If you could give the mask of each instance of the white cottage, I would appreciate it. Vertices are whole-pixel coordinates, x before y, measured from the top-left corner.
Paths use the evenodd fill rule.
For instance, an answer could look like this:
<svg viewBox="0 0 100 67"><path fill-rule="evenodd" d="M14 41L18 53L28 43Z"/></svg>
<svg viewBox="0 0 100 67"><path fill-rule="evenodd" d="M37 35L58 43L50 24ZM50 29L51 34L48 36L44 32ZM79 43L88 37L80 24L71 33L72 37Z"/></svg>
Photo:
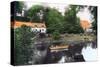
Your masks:
<svg viewBox="0 0 100 67"><path fill-rule="evenodd" d="M32 31L35 32L46 33L46 27L45 23L33 22L34 23L28 22L16 21L14 21L14 25L11 25L15 27L13 28L17 28L22 26L23 25L30 26Z"/></svg>
<svg viewBox="0 0 100 67"><path fill-rule="evenodd" d="M46 33L46 27L45 23L32 23L32 31L35 32Z"/></svg>

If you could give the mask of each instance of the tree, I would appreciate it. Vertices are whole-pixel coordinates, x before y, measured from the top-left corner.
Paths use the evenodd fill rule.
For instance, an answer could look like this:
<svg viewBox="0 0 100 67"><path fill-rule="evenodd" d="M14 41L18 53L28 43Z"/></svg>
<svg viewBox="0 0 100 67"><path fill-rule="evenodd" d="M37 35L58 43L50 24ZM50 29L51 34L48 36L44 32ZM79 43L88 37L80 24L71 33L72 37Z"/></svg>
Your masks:
<svg viewBox="0 0 100 67"><path fill-rule="evenodd" d="M59 40L60 39L60 35L59 31L55 30L52 35L53 39L55 40Z"/></svg>
<svg viewBox="0 0 100 67"><path fill-rule="evenodd" d="M83 30L81 26L80 25L80 20L76 15L79 10L79 7L75 5L70 5L69 9L67 10L66 10L64 18L65 19L64 26L66 32L69 33L83 33Z"/></svg>
<svg viewBox="0 0 100 67"><path fill-rule="evenodd" d="M31 40L32 42L31 38L32 38L34 34L31 32L31 28L24 25L20 28L18 28L14 30L14 36L15 34L14 38L15 36L14 40L15 44L14 42L14 54L15 52L14 57L15 60L14 61L15 65L21 65L28 64L28 61L32 58L30 57L32 53L31 50L32 52L31 47Z"/></svg>
<svg viewBox="0 0 100 67"><path fill-rule="evenodd" d="M77 18L76 14L79 10L79 7L74 5L75 6L71 6L70 5L69 10L67 10L64 17L62 15L57 9L52 8L48 7L44 8L43 6L39 5L35 5L31 7L28 11L29 12L28 15L31 19L32 17L31 21L35 21L39 22L40 20L40 18L37 14L41 12L42 10L43 16L43 20L46 24L47 28L47 32L52 34L53 32L57 30L61 33L67 33L65 32L70 33L79 33L83 32L82 28L81 27L79 21L80 23L79 18ZM65 21L64 19L65 17Z"/></svg>
<svg viewBox="0 0 100 67"><path fill-rule="evenodd" d="M93 23L92 21L93 31L94 29L96 34L97 32L97 6L90 6L89 8L91 13L93 16Z"/></svg>
<svg viewBox="0 0 100 67"><path fill-rule="evenodd" d="M16 13L21 13L24 7L25 9L26 6L23 1L13 1L15 2L11 2L11 15L17 16L16 15Z"/></svg>
<svg viewBox="0 0 100 67"><path fill-rule="evenodd" d="M28 11L28 17L32 18L31 19L31 21L41 22L40 21L40 16L38 15L42 9L42 12L44 8L42 7L44 6L39 5L35 5L31 7Z"/></svg>
<svg viewBox="0 0 100 67"><path fill-rule="evenodd" d="M38 12L39 13L42 11L43 16L41 17L43 18L42 21L43 22L45 22L47 27L47 29L48 31L46 32L51 33L56 30L61 31L62 31L62 27L64 27L62 25L63 21L63 17L59 11L53 8L47 7L46 8L40 5L35 5L31 7L28 11L28 15L31 19L31 21L41 22L40 16L38 16Z"/></svg>
<svg viewBox="0 0 100 67"><path fill-rule="evenodd" d="M15 1L11 2L11 21L17 20L20 21L24 21L28 22L30 20L27 16L26 6L24 2L22 1ZM19 17L18 15L19 13Z"/></svg>
<svg viewBox="0 0 100 67"><path fill-rule="evenodd" d="M50 9L49 7L48 12L46 12L45 16L46 14L45 18L45 22L47 26L47 31L48 33L52 33L57 30L59 30L57 31L61 33L63 26L63 17L59 11L55 9L51 8Z"/></svg>

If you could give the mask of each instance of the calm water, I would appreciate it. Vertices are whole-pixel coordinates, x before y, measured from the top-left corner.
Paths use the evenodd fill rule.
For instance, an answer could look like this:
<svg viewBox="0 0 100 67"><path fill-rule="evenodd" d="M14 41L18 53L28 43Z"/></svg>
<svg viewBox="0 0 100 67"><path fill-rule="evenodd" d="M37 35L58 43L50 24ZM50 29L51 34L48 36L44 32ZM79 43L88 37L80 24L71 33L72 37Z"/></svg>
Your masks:
<svg viewBox="0 0 100 67"><path fill-rule="evenodd" d="M92 45L94 44L90 43L86 45L88 45L88 46L83 48L82 50L82 54L84 57L85 61L96 61L97 59L97 48L93 48Z"/></svg>
<svg viewBox="0 0 100 67"><path fill-rule="evenodd" d="M66 61L65 62L66 57L65 56L61 56L63 57L57 62L60 63L65 63Z"/></svg>
<svg viewBox="0 0 100 67"><path fill-rule="evenodd" d="M84 46L83 47L81 51L81 54L86 62L91 61L96 61L97 59L97 48L94 47L96 46L92 47L94 46L92 45L96 45L92 43L88 43ZM58 63L65 63L66 61L65 62L66 58L65 56L62 56L60 60L59 59Z"/></svg>
<svg viewBox="0 0 100 67"><path fill-rule="evenodd" d="M60 63L75 62L82 62L87 61L85 62L92 61L96 61L97 59L97 47L96 42L88 42L90 43L85 43L77 44L73 46L71 46L67 49L69 50L67 50L56 52L50 52L50 49L46 48L48 49L40 49L38 48L35 52L34 50L35 53L32 57L33 59L30 64L45 64L56 63ZM44 48L43 46L42 48Z"/></svg>

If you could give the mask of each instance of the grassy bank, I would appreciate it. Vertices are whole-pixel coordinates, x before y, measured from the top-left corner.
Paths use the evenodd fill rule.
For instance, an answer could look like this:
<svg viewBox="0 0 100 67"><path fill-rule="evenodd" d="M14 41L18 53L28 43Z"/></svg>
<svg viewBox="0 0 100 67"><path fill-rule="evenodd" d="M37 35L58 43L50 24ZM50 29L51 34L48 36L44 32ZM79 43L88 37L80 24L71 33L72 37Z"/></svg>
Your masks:
<svg viewBox="0 0 100 67"><path fill-rule="evenodd" d="M67 41L92 41L96 39L96 36L94 35L90 35L84 34L86 35L82 34L81 35L79 34L69 34L62 37L62 38Z"/></svg>

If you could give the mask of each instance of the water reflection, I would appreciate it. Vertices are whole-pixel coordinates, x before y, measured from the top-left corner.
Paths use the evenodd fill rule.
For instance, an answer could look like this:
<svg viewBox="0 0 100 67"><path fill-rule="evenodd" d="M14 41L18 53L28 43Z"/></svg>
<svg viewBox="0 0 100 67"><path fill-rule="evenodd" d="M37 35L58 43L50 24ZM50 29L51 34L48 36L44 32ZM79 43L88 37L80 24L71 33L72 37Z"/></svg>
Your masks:
<svg viewBox="0 0 100 67"><path fill-rule="evenodd" d="M86 61L86 62L89 61L93 61L97 60L97 46L95 42L87 42L89 43L87 43L81 44L83 43L79 44L81 45L71 46L67 52L68 52L70 53L66 53L67 57L66 56L62 56L62 58L57 62L60 63L65 63L66 61L66 57L68 62L77 62ZM70 58L70 60L68 61L68 58Z"/></svg>
<svg viewBox="0 0 100 67"><path fill-rule="evenodd" d="M82 52L83 57L84 56L85 61L93 61L97 60L97 47L96 49L93 43L89 43L88 42L87 47L83 47ZM94 46L94 47L93 48L93 46Z"/></svg>
<svg viewBox="0 0 100 67"><path fill-rule="evenodd" d="M42 47L40 45L38 49L37 48L37 53L36 57L33 57L34 61L33 65L34 64L46 64L55 63L59 63L74 62L82 62L89 61L93 61L97 60L97 45L95 41L93 42L87 42L83 43L85 42L82 43L70 45L69 46L67 49L68 50L64 50L52 52L51 51L49 47L45 49L44 50L44 46L41 50L40 48ZM38 54L40 56L37 56ZM37 60L36 58L37 57Z"/></svg>
<svg viewBox="0 0 100 67"><path fill-rule="evenodd" d="M66 58L66 56L62 56L62 58L57 62L60 63L64 63Z"/></svg>

